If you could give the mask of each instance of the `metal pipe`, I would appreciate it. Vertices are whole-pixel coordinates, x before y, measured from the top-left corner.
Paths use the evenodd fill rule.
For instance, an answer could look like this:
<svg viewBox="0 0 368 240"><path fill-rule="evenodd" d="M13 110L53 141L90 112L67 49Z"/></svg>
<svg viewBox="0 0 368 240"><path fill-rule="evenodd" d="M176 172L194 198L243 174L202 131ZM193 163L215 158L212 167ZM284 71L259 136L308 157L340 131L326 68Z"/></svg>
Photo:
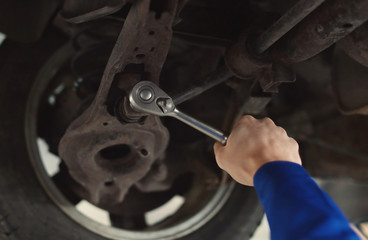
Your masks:
<svg viewBox="0 0 368 240"><path fill-rule="evenodd" d="M278 40L307 16L326 0L300 0L271 26L257 38L254 44L254 50L256 54L261 54L264 52Z"/></svg>
<svg viewBox="0 0 368 240"><path fill-rule="evenodd" d="M368 0L328 0L318 8L318 11L315 11L307 17L293 29L289 32L273 46L271 54L274 60L280 61L284 63L297 63L308 59L316 55L352 32L361 25L368 20Z"/></svg>
<svg viewBox="0 0 368 240"><path fill-rule="evenodd" d="M301 0L294 6L266 31L255 40L254 51L260 54L274 44L271 54L274 60L286 63L294 63L303 61L319 53L327 48L353 31L363 23L368 20L368 0L329 0L322 4L326 0ZM176 105L188 100L221 83L234 75L226 67L222 67L206 77L204 81L197 82L193 85L178 94L174 95L173 100ZM319 6L318 11L313 11ZM252 75L250 73L242 75ZM245 58L240 54L242 56L240 60Z"/></svg>
<svg viewBox="0 0 368 240"><path fill-rule="evenodd" d="M185 89L179 93L174 95L172 98L174 102L175 105L177 105L199 95L209 89L225 81L233 76L233 74L229 71L227 67L224 66L219 68L215 71L207 76L204 80L196 82L195 84Z"/></svg>

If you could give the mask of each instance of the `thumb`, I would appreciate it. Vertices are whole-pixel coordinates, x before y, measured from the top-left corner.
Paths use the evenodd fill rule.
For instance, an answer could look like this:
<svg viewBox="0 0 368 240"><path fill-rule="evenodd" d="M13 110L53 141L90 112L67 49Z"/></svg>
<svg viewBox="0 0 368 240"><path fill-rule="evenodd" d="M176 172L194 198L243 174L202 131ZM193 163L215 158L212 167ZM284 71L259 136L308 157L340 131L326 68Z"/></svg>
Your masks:
<svg viewBox="0 0 368 240"><path fill-rule="evenodd" d="M218 155L218 154L224 146L219 142L216 142L213 147L214 149L215 156Z"/></svg>
<svg viewBox="0 0 368 240"><path fill-rule="evenodd" d="M224 169L223 167L223 163L221 158L221 154L219 154L223 151L224 147L221 143L217 142L216 142L213 147L214 149L215 157L217 165L222 169Z"/></svg>

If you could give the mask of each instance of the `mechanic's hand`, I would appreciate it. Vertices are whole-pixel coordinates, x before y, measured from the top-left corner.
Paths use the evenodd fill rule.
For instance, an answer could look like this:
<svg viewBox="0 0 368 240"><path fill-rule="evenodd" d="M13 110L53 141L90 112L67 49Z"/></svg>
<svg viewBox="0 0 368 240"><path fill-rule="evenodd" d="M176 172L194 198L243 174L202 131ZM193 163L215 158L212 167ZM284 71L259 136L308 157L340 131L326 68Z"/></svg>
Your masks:
<svg viewBox="0 0 368 240"><path fill-rule="evenodd" d="M269 162L276 161L287 161L301 164L301 160L298 151L299 145L294 139L289 137L284 129L275 125L271 119L265 118L260 120L248 115L242 117L235 125L228 139L226 146L224 146L217 142L214 146L214 151L218 165L232 176L234 180L244 185L253 186L253 178L257 170L263 165Z"/></svg>

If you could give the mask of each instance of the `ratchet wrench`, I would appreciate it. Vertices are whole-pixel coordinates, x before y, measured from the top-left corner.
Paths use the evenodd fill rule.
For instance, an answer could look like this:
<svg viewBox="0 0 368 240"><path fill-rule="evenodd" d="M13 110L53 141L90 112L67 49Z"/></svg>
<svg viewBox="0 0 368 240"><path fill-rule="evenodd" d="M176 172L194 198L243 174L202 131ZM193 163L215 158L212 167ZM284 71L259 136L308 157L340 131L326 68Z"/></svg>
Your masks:
<svg viewBox="0 0 368 240"><path fill-rule="evenodd" d="M158 116L168 116L173 117L179 120L196 129L217 141L225 145L227 141L227 137L223 133L204 123L200 121L195 119L188 115L178 110L175 105L171 97L161 89L155 84L149 81L141 81L136 84L133 88L129 95L130 106L136 111L151 114Z"/></svg>

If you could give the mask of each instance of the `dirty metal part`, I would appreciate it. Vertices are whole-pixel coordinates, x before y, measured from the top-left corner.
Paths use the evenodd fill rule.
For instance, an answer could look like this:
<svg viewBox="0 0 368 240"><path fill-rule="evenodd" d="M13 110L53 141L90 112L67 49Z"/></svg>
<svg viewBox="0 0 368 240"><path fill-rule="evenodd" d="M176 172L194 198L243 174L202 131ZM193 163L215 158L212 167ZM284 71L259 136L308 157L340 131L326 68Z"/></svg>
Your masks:
<svg viewBox="0 0 368 240"><path fill-rule="evenodd" d="M326 0L300 0L271 26L262 33L255 41L253 45L255 54L261 54L264 52L278 40L282 37L290 30L294 27L302 20L307 16Z"/></svg>
<svg viewBox="0 0 368 240"><path fill-rule="evenodd" d="M89 21L105 16L112 14L118 11L125 5L130 2L133 2L133 0L109 0L105 1L97 0L87 0L89 1L81 0L65 0L63 6L62 10L60 14L64 20L70 23L77 24L83 23Z"/></svg>
<svg viewBox="0 0 368 240"><path fill-rule="evenodd" d="M241 79L251 80L256 79L260 84L264 92L273 93L278 93L278 86L282 83L290 83L295 81L295 74L290 70L286 67L281 64L276 63L272 63L270 60L258 57L250 52L246 44L244 44L247 40L247 36L243 35L238 41L238 42L231 47L227 53L225 57L225 62L227 66L235 76Z"/></svg>
<svg viewBox="0 0 368 240"><path fill-rule="evenodd" d="M101 18L102 17L110 15L115 13L119 11L128 4L133 4L136 0L110 0L106 1L96 0L89 1L81 0L66 0L64 3L63 8L60 15L66 22L75 24L79 24L84 23ZM181 0L178 5L177 14L178 15L183 7L186 5L189 0Z"/></svg>
<svg viewBox="0 0 368 240"><path fill-rule="evenodd" d="M210 126L193 118L177 109L171 97L165 93L165 92L152 82L145 81L141 81L135 85L131 92L129 96L129 100L132 107L135 111L151 114L158 116L168 116L173 117L179 120L219 142L226 145L227 138L224 134Z"/></svg>
<svg viewBox="0 0 368 240"><path fill-rule="evenodd" d="M95 21L92 21L80 24L71 24L64 19L59 12L54 18L51 24L63 32L70 37L75 44L79 48L85 48L89 46L91 41L95 44L99 44L101 41L105 41L108 36L111 40L115 42L122 28L127 13L124 12L125 15L121 16L116 14L102 17Z"/></svg>
<svg viewBox="0 0 368 240"><path fill-rule="evenodd" d="M336 47L334 54L334 59L332 71L332 84L336 101L341 112L348 115L353 114L361 114L368 115L368 80L368 68L362 65L346 54L346 51Z"/></svg>
<svg viewBox="0 0 368 240"><path fill-rule="evenodd" d="M267 93L263 91L257 79L252 80L254 81L245 81L235 78L230 81L227 84L234 90L236 98L237 105L237 110L232 112L230 119L227 119L228 122L233 122L233 124L245 114L257 115L259 116L265 109L272 99L272 93Z"/></svg>
<svg viewBox="0 0 368 240"><path fill-rule="evenodd" d="M143 122L146 115L142 113L135 111L130 105L129 100L127 96L136 83L140 81L142 77L141 74L133 73L126 73L128 72L119 74L115 77L116 86L123 91L124 95L120 96L116 102L114 108L114 113L117 118L123 123L128 123Z"/></svg>
<svg viewBox="0 0 368 240"><path fill-rule="evenodd" d="M366 67L368 67L368 23L365 23L349 35L343 39L338 43L338 46L344 50L346 54L347 54L352 58L358 62Z"/></svg>
<svg viewBox="0 0 368 240"><path fill-rule="evenodd" d="M277 82L290 82L290 80L281 80L279 77L277 81L274 76L274 72L272 69L272 65L274 61L278 62L278 58L273 60L259 56L279 39L283 36L298 23L325 1L326 0L314 0L310 1L306 0L301 0L296 4L272 25L261 34L258 38L254 39L250 32L245 32L240 36L238 40L228 51L225 58L225 62L227 66L236 77L244 79L258 78L264 91L277 92Z"/></svg>
<svg viewBox="0 0 368 240"><path fill-rule="evenodd" d="M220 47L226 47L230 46L232 42L231 39L222 37L214 37L202 34L198 34L194 33L179 31L174 31L174 37L178 38L187 42L193 43L191 44L193 45L202 46L211 47L209 46Z"/></svg>
<svg viewBox="0 0 368 240"><path fill-rule="evenodd" d="M254 78L258 79L265 92L277 92L277 85L281 82L292 82L294 78L289 74L281 74L283 78L277 77L273 68L272 63L287 64L303 61L319 53L347 35L362 24L368 19L368 0L352 1L338 0L336 1L328 1L319 6L317 10L313 12L272 46L270 53L272 60L257 56L256 52L260 52L265 46L259 47L258 44L267 42L272 43L273 34L265 33L262 37L251 44L249 34L243 34L236 43L229 50L225 58L225 63L234 75L242 79L247 79ZM275 27L273 26L269 32L277 26L282 30L283 25L276 23ZM288 19L288 11L281 19Z"/></svg>
<svg viewBox="0 0 368 240"><path fill-rule="evenodd" d="M267 71L263 76L258 79L259 83L262 88L263 92L272 93L278 93L278 86L282 83L292 83L296 81L296 76L293 71L286 67L282 65L275 63L274 63L272 67L272 71Z"/></svg>
<svg viewBox="0 0 368 240"><path fill-rule="evenodd" d="M258 115L262 113L268 104L271 102L272 98L272 94L269 93L259 92L254 91L254 88L252 88L248 97L243 101L243 106L242 104L240 113L245 114Z"/></svg>
<svg viewBox="0 0 368 240"><path fill-rule="evenodd" d="M282 38L272 47L271 54L275 61L280 61L284 63L297 63L308 59L312 57L326 49L355 30L358 27L368 20L368 0L347 1L345 0L329 0L324 3L315 11L308 16L299 24Z"/></svg>
<svg viewBox="0 0 368 240"><path fill-rule="evenodd" d="M239 38L236 43L232 46L230 48L226 54L225 59L225 63L229 70L237 77L243 79L251 79L256 76L260 76L264 74L264 72L271 71L272 66L272 62L256 57L256 55L251 53L248 48L246 42L247 44L249 38L248 34L244 33Z"/></svg>
<svg viewBox="0 0 368 240"><path fill-rule="evenodd" d="M230 46L234 39L238 34L240 29L244 28L248 22L248 20L252 14L247 1L242 1L232 0L217 2L212 1L210 2L201 1L190 1L180 13L180 17L181 21L174 26L174 37L181 37L179 38L198 46L209 47L217 45L217 46L226 47Z"/></svg>
<svg viewBox="0 0 368 240"><path fill-rule="evenodd" d="M146 114L139 112L138 112L133 109L132 108L128 99L129 98L123 97L122 97L120 101L118 101L114 110L114 112L117 118L123 123L133 123L141 121L144 121L144 116L145 118Z"/></svg>
<svg viewBox="0 0 368 240"><path fill-rule="evenodd" d="M102 116L82 131L69 133L62 138L60 145L59 150L68 167L71 176L88 191L87 199L93 203L104 208L121 203L129 188L143 177L149 170L154 161L162 157L168 143L168 131L161 124L159 119L155 117L148 117L143 125L138 123L122 125L116 120L111 122L111 119ZM104 128L100 128L101 124Z"/></svg>
<svg viewBox="0 0 368 240"><path fill-rule="evenodd" d="M197 81L189 87L185 89L179 93L176 93L172 98L175 105L179 105L179 104L184 102L197 96L211 88L212 88L232 77L233 75L228 69L226 66L221 66L212 73L208 74L202 81Z"/></svg>
<svg viewBox="0 0 368 240"><path fill-rule="evenodd" d="M122 204L117 205L106 209L111 213L121 216L140 215L161 205L168 201L171 197L178 194L186 197L186 201L190 199L191 191L195 192L199 189L215 190L221 184L225 184L224 177L218 169L213 167L215 163L211 151L204 150L207 144L203 138L201 141L194 141L186 143L179 143L171 141L166 153L165 159L156 161L152 166L150 172L146 175L130 189ZM206 183L200 182L201 177ZM156 192L149 189L158 189ZM174 122L176 127L178 121Z"/></svg>
<svg viewBox="0 0 368 240"><path fill-rule="evenodd" d="M88 109L80 116L72 122L60 142L59 147L59 154L67 165L72 176L89 191L88 200L101 207L106 208L123 201L125 195L129 188L148 173L152 164L158 159L162 158L168 143L169 137L167 129L162 125L157 117L148 117L143 123L133 123L122 125L109 109L109 103L114 104L118 101L122 92L114 81L116 74L133 69L143 69L141 78L158 83L160 72L167 55L172 36L171 27L176 13L177 1L166 1L161 3L162 9L151 9L150 1L138 1L131 8L105 69L96 97Z"/></svg>

